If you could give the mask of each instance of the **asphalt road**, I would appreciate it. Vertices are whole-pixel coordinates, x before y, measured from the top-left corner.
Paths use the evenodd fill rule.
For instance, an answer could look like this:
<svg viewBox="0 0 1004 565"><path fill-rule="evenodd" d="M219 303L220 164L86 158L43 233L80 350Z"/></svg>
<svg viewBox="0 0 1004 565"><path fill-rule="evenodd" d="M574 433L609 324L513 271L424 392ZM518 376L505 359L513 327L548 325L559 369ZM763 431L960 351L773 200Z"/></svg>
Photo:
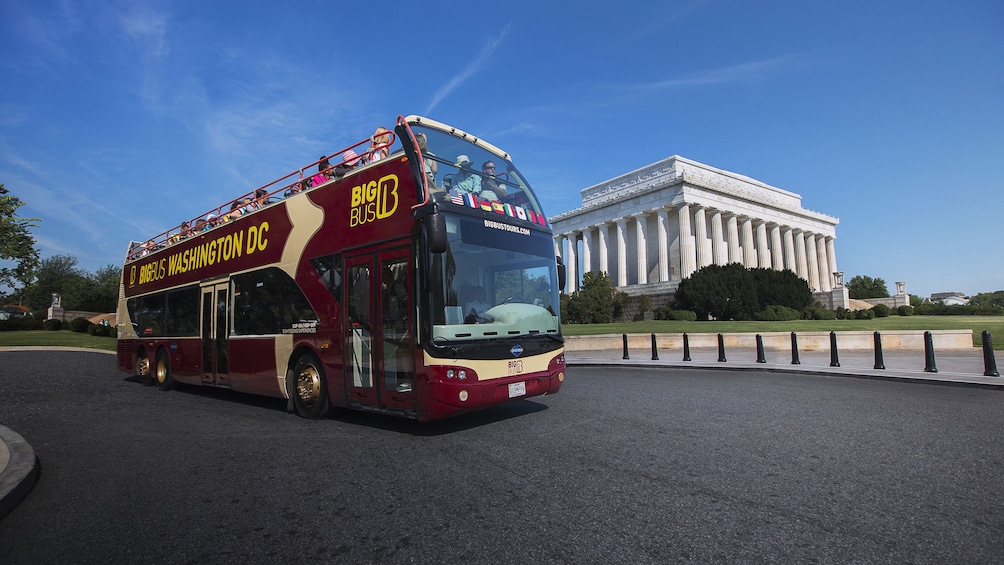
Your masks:
<svg viewBox="0 0 1004 565"><path fill-rule="evenodd" d="M291 562L400 563L665 563L673 562L1004 563L1004 397L1000 391L849 378L709 370L572 368L561 393L428 425L373 415L349 414L325 421L306 421L285 413L285 402L196 387L165 393L143 386L114 369L114 357L94 353L6 352L0 357L0 421L30 441L41 462L41 476L33 491L0 524L0 560L4 563L240 563Z"/></svg>

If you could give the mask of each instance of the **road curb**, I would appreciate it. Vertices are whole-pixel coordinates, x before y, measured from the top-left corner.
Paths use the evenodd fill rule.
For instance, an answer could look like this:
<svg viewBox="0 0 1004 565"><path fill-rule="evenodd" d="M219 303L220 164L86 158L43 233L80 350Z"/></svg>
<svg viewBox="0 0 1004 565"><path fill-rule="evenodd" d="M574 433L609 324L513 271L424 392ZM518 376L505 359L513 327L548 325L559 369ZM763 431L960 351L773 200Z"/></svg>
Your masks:
<svg viewBox="0 0 1004 565"><path fill-rule="evenodd" d="M6 450L8 460L0 471L0 520L7 516L30 491L37 481L39 474L39 465L37 457L32 447L23 437L7 427L0 426L0 451Z"/></svg>

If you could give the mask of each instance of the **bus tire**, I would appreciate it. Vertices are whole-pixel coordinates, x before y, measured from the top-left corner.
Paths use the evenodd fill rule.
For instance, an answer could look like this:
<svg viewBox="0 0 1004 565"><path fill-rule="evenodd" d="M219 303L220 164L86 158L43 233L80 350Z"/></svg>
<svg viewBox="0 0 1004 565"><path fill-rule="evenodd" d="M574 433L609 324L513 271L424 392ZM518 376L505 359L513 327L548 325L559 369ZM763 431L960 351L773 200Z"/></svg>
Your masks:
<svg viewBox="0 0 1004 565"><path fill-rule="evenodd" d="M298 359L292 374L293 381L290 387L291 396L296 413L306 419L318 419L327 416L329 412L330 404L327 393L326 379L322 365L315 355L311 353L305 353Z"/></svg>
<svg viewBox="0 0 1004 565"><path fill-rule="evenodd" d="M171 373L169 360L165 350L161 349L156 356L156 362L153 369L153 376L155 383L160 390L166 391L174 388L174 382Z"/></svg>
<svg viewBox="0 0 1004 565"><path fill-rule="evenodd" d="M150 360L145 350L143 350L138 353L134 368L135 374L139 377L141 385L148 386L154 386L154 379L152 375Z"/></svg>

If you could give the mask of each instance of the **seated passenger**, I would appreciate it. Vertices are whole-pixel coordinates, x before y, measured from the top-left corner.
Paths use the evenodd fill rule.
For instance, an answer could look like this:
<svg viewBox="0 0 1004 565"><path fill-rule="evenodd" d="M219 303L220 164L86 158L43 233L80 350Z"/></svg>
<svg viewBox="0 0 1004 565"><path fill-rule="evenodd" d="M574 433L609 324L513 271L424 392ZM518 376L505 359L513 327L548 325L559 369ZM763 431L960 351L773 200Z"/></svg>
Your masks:
<svg viewBox="0 0 1004 565"><path fill-rule="evenodd" d="M388 130L383 127L377 127L371 139L368 162L372 163L388 156L389 152L388 144L390 143L391 137Z"/></svg>
<svg viewBox="0 0 1004 565"><path fill-rule="evenodd" d="M361 159L353 150L349 149L342 154L343 162L334 168L334 178L339 179L355 168Z"/></svg>
<svg viewBox="0 0 1004 565"><path fill-rule="evenodd" d="M328 159L326 156L322 156L318 164L318 173L311 177L311 186L318 186L333 178L332 168Z"/></svg>
<svg viewBox="0 0 1004 565"><path fill-rule="evenodd" d="M481 190L481 177L474 172L471 167L471 162L467 155L460 154L455 165L459 170L454 176L452 188L462 193L467 193L480 194Z"/></svg>
<svg viewBox="0 0 1004 565"><path fill-rule="evenodd" d="M487 200L497 201L506 196L507 192L505 188L496 182L495 171L495 166L494 162L489 160L484 162L482 166L482 171L485 175L481 180L481 187L480 198Z"/></svg>
<svg viewBox="0 0 1004 565"><path fill-rule="evenodd" d="M427 138L426 134L422 133L418 133L415 137L419 148L423 155L423 160L426 177L430 188L437 188L436 176L438 173L438 163L433 157L436 155L429 150Z"/></svg>

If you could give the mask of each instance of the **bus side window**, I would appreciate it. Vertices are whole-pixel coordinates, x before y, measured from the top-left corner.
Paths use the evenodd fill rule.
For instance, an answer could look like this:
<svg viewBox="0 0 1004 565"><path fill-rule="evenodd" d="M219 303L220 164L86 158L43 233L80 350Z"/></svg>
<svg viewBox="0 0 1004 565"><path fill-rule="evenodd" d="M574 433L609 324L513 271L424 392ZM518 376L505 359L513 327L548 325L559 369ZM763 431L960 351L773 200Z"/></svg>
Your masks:
<svg viewBox="0 0 1004 565"><path fill-rule="evenodd" d="M342 288L343 282L342 263L340 255L336 254L314 258L309 260L335 299L340 304L342 300Z"/></svg>

